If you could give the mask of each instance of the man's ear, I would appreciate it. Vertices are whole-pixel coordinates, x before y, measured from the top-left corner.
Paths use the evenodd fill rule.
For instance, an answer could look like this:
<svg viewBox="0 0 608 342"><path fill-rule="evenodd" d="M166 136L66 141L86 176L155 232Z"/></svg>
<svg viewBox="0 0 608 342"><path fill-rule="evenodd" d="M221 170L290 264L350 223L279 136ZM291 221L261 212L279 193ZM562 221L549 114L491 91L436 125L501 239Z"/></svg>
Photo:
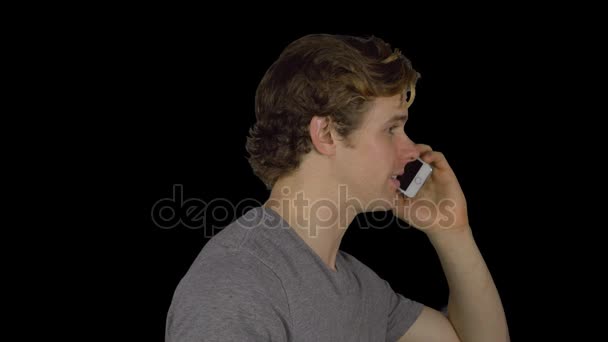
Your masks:
<svg viewBox="0 0 608 342"><path fill-rule="evenodd" d="M335 154L336 146L335 131L332 130L331 120L327 117L313 116L310 122L309 128L309 132L311 137L312 143L315 148L320 154L327 155L331 155Z"/></svg>

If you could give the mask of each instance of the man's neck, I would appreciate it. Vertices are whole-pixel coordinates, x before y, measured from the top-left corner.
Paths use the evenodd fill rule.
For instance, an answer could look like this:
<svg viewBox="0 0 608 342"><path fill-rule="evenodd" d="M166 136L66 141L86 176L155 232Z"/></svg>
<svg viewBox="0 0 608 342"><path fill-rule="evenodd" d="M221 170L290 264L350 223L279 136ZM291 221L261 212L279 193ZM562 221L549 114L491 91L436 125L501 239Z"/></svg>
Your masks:
<svg viewBox="0 0 608 342"><path fill-rule="evenodd" d="M330 269L336 271L335 262L342 238L356 214L355 208L347 208L339 202L338 185L333 190L331 185L326 184L322 186L306 187L298 186L298 182L283 181L275 184L269 198L263 206L273 209L281 216L310 248L314 250L317 254Z"/></svg>

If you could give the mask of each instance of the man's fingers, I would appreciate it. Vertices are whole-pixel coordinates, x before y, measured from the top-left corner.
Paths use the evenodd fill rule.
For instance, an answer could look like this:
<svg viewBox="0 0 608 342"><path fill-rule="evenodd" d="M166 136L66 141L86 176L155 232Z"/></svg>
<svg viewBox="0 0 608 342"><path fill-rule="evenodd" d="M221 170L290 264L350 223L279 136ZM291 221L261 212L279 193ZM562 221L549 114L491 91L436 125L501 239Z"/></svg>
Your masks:
<svg viewBox="0 0 608 342"><path fill-rule="evenodd" d="M428 163L440 169L448 168L450 166L448 165L447 160L442 152L432 151L428 152L421 156L421 159L427 163Z"/></svg>
<svg viewBox="0 0 608 342"><path fill-rule="evenodd" d="M416 144L415 147L421 156L425 154L426 153L431 152L432 150L431 146L424 144Z"/></svg>
<svg viewBox="0 0 608 342"><path fill-rule="evenodd" d="M433 150L430 145L422 144L416 144L415 146L420 155L420 159L440 169L444 168L449 167L449 165L443 153L439 152Z"/></svg>

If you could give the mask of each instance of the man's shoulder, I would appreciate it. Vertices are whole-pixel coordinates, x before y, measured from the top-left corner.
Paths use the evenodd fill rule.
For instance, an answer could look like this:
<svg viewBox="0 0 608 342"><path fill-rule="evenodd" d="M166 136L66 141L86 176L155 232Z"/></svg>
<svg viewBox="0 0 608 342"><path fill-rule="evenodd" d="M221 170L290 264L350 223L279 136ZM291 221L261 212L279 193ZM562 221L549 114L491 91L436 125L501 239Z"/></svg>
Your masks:
<svg viewBox="0 0 608 342"><path fill-rule="evenodd" d="M261 208L257 207L248 211L223 229L208 241L195 259L180 283L180 287L191 287L199 290L208 287L214 287L220 283L225 286L240 286L267 285L278 281L278 278L268 263L253 246L257 245L259 241L265 239L262 226L266 225Z"/></svg>
<svg viewBox="0 0 608 342"><path fill-rule="evenodd" d="M223 250L227 249L232 250L236 250L241 249L244 243L254 235L259 232L259 228L265 224L264 215L262 208L258 207L249 210L215 234L206 244L203 251L213 252L217 250Z"/></svg>
<svg viewBox="0 0 608 342"><path fill-rule="evenodd" d="M240 328L263 329L256 319L270 320L277 328L272 331L281 331L281 320L290 315L284 289L280 280L272 270L245 249L217 248L203 257L199 256L179 283L175 291L167 316L167 336L175 336L191 331L203 334L229 334L238 332ZM227 326L231 320L236 320L241 326ZM227 325L224 332L222 326Z"/></svg>
<svg viewBox="0 0 608 342"><path fill-rule="evenodd" d="M278 280L273 271L254 255L245 249L227 249L217 249L212 252L199 255L182 280L183 283L190 283L194 288L213 287L220 285L252 285L257 283L264 284Z"/></svg>
<svg viewBox="0 0 608 342"><path fill-rule="evenodd" d="M250 303L247 305L267 305L265 303L274 303L270 306L284 306L285 299L284 290L282 283L275 273L254 256L244 250L225 250L209 254L204 258L198 258L192 265L179 282L174 292L171 311L178 311L183 309L192 310L208 307L223 307L227 309L231 309L230 303Z"/></svg>

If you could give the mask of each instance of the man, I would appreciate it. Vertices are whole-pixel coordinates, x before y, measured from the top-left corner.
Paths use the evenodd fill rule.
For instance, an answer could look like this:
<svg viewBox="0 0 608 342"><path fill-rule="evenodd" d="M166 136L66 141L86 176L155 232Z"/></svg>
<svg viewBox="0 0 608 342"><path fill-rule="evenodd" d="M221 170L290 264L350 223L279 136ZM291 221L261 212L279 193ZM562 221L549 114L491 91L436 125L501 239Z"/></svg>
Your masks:
<svg viewBox="0 0 608 342"><path fill-rule="evenodd" d="M509 341L508 328L499 296L489 272L471 234L464 195L444 155L429 146L412 142L404 132L408 109L415 97L415 85L418 75L407 58L380 39L325 35L309 35L292 42L269 69L260 83L256 95L256 122L247 141L249 160L254 172L272 192L264 205L251 210L217 234L207 243L177 288L167 318L166 341ZM394 292L388 283L351 255L339 250L341 240L356 214L376 210L391 210L399 218L424 232L438 253L450 290L447 315ZM418 157L433 167L432 175L414 198L405 198L398 190L399 184L395 177L403 172L405 165ZM421 211L409 210L423 202L430 211L436 210L433 221Z"/></svg>

